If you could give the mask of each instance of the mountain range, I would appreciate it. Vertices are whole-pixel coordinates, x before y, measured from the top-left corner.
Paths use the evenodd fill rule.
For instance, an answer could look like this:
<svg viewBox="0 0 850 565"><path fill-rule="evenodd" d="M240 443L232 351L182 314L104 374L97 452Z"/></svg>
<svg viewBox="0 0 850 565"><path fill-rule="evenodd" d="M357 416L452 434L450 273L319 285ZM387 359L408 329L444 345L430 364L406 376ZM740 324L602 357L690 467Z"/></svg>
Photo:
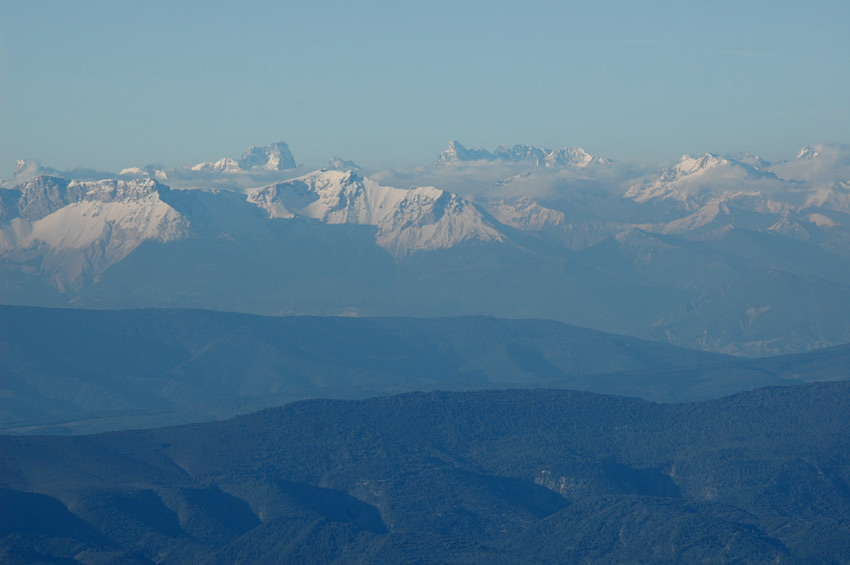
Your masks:
<svg viewBox="0 0 850 565"><path fill-rule="evenodd" d="M850 435L850 385L845 382L761 389L715 400L673 405L573 391L527 390L416 393L355 401L308 400L221 422L73 437L0 437L0 559L5 563L65 562L102 563L353 563L439 562L444 563L726 563L842 563L850 552Z"/></svg>
<svg viewBox="0 0 850 565"><path fill-rule="evenodd" d="M579 147L571 147L555 150L542 148L521 144L510 147L501 145L492 153L482 148L467 149L456 140L452 140L449 144L447 149L441 153L434 166L452 166L463 162L492 161L526 164L536 167L558 167L562 166L585 167L591 165L608 163L607 159L589 154L583 149Z"/></svg>
<svg viewBox="0 0 850 565"><path fill-rule="evenodd" d="M847 379L850 346L838 346L807 353L752 360L693 350L570 326L550 320L510 320L480 317L423 318L273 317L194 310L130 310L108 311L0 306L0 433L75 434L213 420L306 398L361 398L409 391L532 388L574 389L670 402L705 400L764 386Z"/></svg>
<svg viewBox="0 0 850 565"><path fill-rule="evenodd" d="M523 145L471 150L454 141L433 166L407 171L364 171L338 158L316 172L297 167L287 144L280 143L247 149L242 156L178 168L132 167L113 175L86 170L60 172L23 161L0 191L0 303L93 308L185 307L273 314L389 316L483 315L514 318L542 318L699 349L753 357L798 352L850 342L850 148L817 144L803 149L794 160L771 163L751 154L684 156L678 163L652 170L591 155L579 148L552 150Z"/></svg>
<svg viewBox="0 0 850 565"><path fill-rule="evenodd" d="M749 153L689 155L655 168L593 156L577 146L554 150L522 145L467 149L455 140L430 166L376 172L336 157L318 171L298 166L284 141L196 165L128 167L116 174L85 169L60 171L22 160L0 188L0 561L4 563L81 563L716 562L842 563L850 553L850 383L850 147L810 145L789 161L771 162Z"/></svg>

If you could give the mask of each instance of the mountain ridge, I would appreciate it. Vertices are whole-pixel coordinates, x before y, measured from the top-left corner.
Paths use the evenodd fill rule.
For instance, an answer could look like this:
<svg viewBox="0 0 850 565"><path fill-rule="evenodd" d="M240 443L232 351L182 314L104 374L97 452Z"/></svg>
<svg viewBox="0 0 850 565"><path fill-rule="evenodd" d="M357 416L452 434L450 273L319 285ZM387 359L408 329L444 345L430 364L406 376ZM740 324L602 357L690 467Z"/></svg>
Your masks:
<svg viewBox="0 0 850 565"><path fill-rule="evenodd" d="M273 317L199 310L85 310L0 306L0 369L6 377L0 391L0 427L7 433L76 433L214 419L307 397L359 398L417 390L468 390L517 387L570 388L663 401L700 400L767 385L789 385L808 379L839 380L848 378L842 369L850 354L850 345L795 356L750 360L691 350L570 326L550 320L508 320L484 317L427 318Z"/></svg>
<svg viewBox="0 0 850 565"><path fill-rule="evenodd" d="M716 351L754 356L790 353L848 341L850 310L843 297L850 291L850 172L843 178L844 148L821 145L788 162L768 163L753 155L686 157L676 165L655 172L608 161L591 166L545 166L536 148L519 145L499 149L487 166L438 167L403 175L367 174L348 168L306 172L302 169L268 170L263 168L281 147L245 150L254 167L234 174L153 169L119 179L93 181L40 176L6 182L0 190L0 303L102 307L180 306L268 313L391 315L481 314L502 317L549 317L573 324ZM114 202L80 204L66 192L88 190L79 183L100 182L116 187L156 181L156 194L125 195L123 208ZM721 321L706 333L695 312L714 307L710 315ZM180 281L195 272L210 273L191 285ZM772 324L761 324L749 312L765 312ZM752 286L755 279L769 285L761 295ZM823 321L806 315L804 310L823 312ZM33 220L36 208L49 215ZM634 234L658 234L663 240Z"/></svg>
<svg viewBox="0 0 850 565"><path fill-rule="evenodd" d="M765 388L711 401L672 405L571 391L527 390L416 393L357 401L305 400L222 422L74 437L0 437L0 554L11 563L77 557L177 563L201 558L210 563L256 560L342 563L363 560L380 563L431 560L444 562L677 561L841 562L850 546L848 434L849 383L825 383L795 387Z"/></svg>
<svg viewBox="0 0 850 565"><path fill-rule="evenodd" d="M537 147L521 144L510 147L506 145L499 145L494 152L490 152L480 147L469 150L456 140L452 140L432 166L441 167L456 165L465 162L474 162L478 161L487 162L497 161L511 163L522 163L537 167L586 167L590 165L609 163L608 159L590 155L583 149L579 147L569 147L558 150Z"/></svg>

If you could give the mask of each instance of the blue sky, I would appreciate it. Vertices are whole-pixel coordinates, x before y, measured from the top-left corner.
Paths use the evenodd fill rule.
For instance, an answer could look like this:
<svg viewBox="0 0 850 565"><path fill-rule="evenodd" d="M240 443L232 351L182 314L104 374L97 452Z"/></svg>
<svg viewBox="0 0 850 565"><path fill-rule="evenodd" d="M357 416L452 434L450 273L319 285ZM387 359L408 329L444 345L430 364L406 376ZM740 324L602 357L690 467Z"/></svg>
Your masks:
<svg viewBox="0 0 850 565"><path fill-rule="evenodd" d="M838 1L523 2L310 2L92 1L0 0L0 178L8 177L17 158L34 158L56 168L84 166L109 170L151 163L175 165L238 155L247 145L287 140L298 163L319 167L334 155L376 168L429 163L453 137L469 146L525 143L556 148L578 145L593 153L623 160L673 160L683 153L751 151L772 159L790 157L803 145L816 142L850 143L850 1Z"/></svg>

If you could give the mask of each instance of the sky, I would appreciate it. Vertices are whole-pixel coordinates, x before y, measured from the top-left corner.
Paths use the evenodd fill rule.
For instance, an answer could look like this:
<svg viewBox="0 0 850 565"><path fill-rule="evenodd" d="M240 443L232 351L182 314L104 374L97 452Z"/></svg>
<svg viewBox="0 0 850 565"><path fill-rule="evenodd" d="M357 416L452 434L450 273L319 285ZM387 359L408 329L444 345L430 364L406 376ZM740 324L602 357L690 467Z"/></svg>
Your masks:
<svg viewBox="0 0 850 565"><path fill-rule="evenodd" d="M112 171L155 163L174 166L238 155L248 146L287 141L298 163L319 168L335 155L370 168L404 167L431 163L453 138L470 147L525 143L548 148L579 146L594 154L625 161L671 161L686 153L751 151L770 159L792 158L798 149L810 143L850 143L850 2L843 0L782 1L511 1L364 1L360 2L0 0L0 178L9 178L16 159L31 158L61 170L81 166Z"/></svg>

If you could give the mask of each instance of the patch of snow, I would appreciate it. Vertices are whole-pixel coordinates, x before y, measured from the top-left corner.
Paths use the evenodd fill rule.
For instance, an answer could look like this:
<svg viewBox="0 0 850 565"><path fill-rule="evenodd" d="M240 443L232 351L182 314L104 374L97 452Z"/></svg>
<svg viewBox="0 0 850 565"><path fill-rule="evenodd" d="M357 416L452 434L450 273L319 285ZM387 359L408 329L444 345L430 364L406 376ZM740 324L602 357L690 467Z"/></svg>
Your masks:
<svg viewBox="0 0 850 565"><path fill-rule="evenodd" d="M832 219L822 214L816 213L812 213L807 216L808 220L819 227L832 227L840 225Z"/></svg>

